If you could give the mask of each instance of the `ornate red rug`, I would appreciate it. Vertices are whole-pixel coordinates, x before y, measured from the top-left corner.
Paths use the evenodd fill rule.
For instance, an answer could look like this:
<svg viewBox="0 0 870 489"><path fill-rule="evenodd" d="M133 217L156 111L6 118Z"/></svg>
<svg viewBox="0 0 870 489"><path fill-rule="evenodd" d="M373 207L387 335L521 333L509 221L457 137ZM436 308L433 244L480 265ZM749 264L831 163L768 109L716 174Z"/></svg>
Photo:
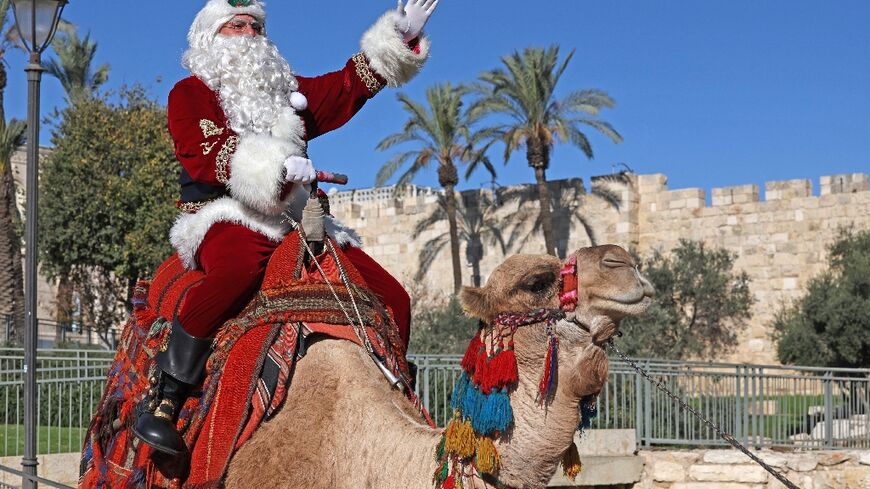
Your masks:
<svg viewBox="0 0 870 489"><path fill-rule="evenodd" d="M350 304L350 294L340 277L339 268L344 269L366 328L368 340L396 376L411 379L397 328L388 310L367 288L364 280L336 246L336 256L325 254L318 260L328 280L304 261L298 237L290 234L277 249L270 262L261 289L239 316L225 324L215 341L215 349L208 362L204 384L188 398L179 415L178 425L189 450L186 458L171 459L154 452L131 434L136 417L135 410L148 388L148 379L155 369L153 358L168 332L168 321L181 306L185 292L202 278L201 272L185 271L176 255L159 267L152 281L139 283L134 294L134 311L125 326L103 395L89 429L81 460L80 488L220 488L231 457L252 435L261 422L279 409L289 388L300 342L314 333L361 343L335 298L335 293L343 303Z"/></svg>

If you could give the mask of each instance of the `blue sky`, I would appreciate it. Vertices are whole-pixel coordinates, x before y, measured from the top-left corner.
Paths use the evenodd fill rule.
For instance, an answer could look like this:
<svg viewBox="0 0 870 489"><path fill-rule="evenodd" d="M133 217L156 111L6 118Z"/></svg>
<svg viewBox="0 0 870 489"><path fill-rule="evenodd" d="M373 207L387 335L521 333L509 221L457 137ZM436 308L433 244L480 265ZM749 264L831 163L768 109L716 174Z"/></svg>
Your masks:
<svg viewBox="0 0 870 489"><path fill-rule="evenodd" d="M426 88L435 83L472 81L483 70L497 67L501 56L528 46L562 45L564 52L576 48L576 54L560 84L560 95L577 88L603 88L617 101L617 107L602 114L626 139L620 146L591 133L596 159L589 161L573 147L557 146L549 173L552 178L608 174L615 163L624 163L639 173L666 173L671 188L720 186L809 177L817 188L820 174L870 172L870 2L856 0L831 2L795 0L737 1L608 1L550 0L545 2L442 0L427 29L433 44L432 55L422 74L401 90L420 100ZM163 102L173 83L186 75L179 64L189 24L203 1L133 2L126 0L71 0L64 15L99 43L97 62L111 64L109 88L140 82ZM396 6L391 0L344 0L322 1L271 0L268 25L271 36L299 74L312 75L338 69L357 50L360 34L383 12ZM405 119L392 90L384 90L346 127L312 142L310 153L316 166L350 174L352 187L372 186L377 169L393 154L373 151L378 140L400 129ZM27 111L23 54L9 54L10 80L6 95L7 114L23 119ZM506 167L498 165L500 185L533 181L521 151ZM43 83L43 115L64 102L58 81L47 77ZM462 188L485 185L489 176L478 172ZM435 185L434 170L418 179L419 184ZM500 161L501 150L492 155Z"/></svg>

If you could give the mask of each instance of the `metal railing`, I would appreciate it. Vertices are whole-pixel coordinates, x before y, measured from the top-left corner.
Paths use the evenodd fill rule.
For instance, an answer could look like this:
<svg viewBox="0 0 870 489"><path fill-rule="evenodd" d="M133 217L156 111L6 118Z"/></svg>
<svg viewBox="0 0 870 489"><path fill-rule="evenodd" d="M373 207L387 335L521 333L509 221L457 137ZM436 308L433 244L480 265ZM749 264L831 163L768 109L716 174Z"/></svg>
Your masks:
<svg viewBox="0 0 870 489"><path fill-rule="evenodd" d="M782 446L809 449L870 448L870 369L843 369L650 360L639 361L642 367L701 413L746 444L753 446ZM643 379L625 363L611 359L609 380L599 397L599 413L591 427L603 429L636 429L638 443L644 446L723 446L728 444L700 421L678 407L663 393ZM443 426L451 416L450 395L460 373L460 356L428 355L411 355L419 369L416 391L437 423Z"/></svg>
<svg viewBox="0 0 870 489"><path fill-rule="evenodd" d="M784 446L811 449L836 448L870 448L870 369L836 369L643 360L639 364L693 407L747 444L757 446ZM80 451L85 431L104 387L106 374L115 352L92 350L40 350L38 356L38 446L40 455ZM684 412L622 362L611 360L609 380L599 398L599 415L593 422L593 428L634 429L641 446L720 446L726 444L701 422ZM0 456L20 456L23 448L23 361L20 349L0 349L0 436ZM442 427L451 417L450 402L453 388L460 375L459 355L411 355L419 369L416 391L435 420Z"/></svg>
<svg viewBox="0 0 870 489"><path fill-rule="evenodd" d="M81 449L85 433L104 386L107 372L115 353L96 350L39 350L37 357L37 446L39 455L75 452ZM22 349L0 349L0 406L4 407L0 415L0 456L22 456L24 439L23 354Z"/></svg>

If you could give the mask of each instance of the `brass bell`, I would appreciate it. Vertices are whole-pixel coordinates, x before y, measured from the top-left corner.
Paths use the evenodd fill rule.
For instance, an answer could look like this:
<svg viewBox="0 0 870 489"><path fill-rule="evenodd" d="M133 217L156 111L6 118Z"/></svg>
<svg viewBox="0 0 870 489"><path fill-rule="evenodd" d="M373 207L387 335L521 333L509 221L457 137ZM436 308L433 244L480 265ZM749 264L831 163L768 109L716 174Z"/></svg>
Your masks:
<svg viewBox="0 0 870 489"><path fill-rule="evenodd" d="M155 376L151 376L149 379L149 381L150 385L155 386L157 385L158 381L157 377Z"/></svg>
<svg viewBox="0 0 870 489"><path fill-rule="evenodd" d="M150 388L148 391L148 396L151 397L155 397L157 394L157 390L154 388Z"/></svg>
<svg viewBox="0 0 870 489"><path fill-rule="evenodd" d="M149 402L148 406L148 410L153 412L154 411L157 409L158 405L157 401L155 400L153 400Z"/></svg>

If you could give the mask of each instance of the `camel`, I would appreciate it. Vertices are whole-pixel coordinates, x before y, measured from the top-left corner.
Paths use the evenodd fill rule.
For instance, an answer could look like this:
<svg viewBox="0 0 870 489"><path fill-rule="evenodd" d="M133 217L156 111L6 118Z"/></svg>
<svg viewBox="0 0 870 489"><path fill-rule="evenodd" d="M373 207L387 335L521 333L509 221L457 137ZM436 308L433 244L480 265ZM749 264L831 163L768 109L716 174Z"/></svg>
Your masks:
<svg viewBox="0 0 870 489"><path fill-rule="evenodd" d="M262 425L232 459L225 482L226 488L431 488L438 464L434 453L443 433L421 422L419 414L402 393L392 388L361 347L346 341L324 340L309 345L305 358L297 364L292 386L283 407L272 419ZM519 328L514 336L519 382L509 396L515 419L512 430L495 443L502 462L497 478L506 487L537 488L546 486L571 443L580 420L579 407L583 397L598 394L607 378L608 361L602 345L617 332L620 319L643 313L655 292L649 281L640 274L631 256L619 246L607 245L581 249L576 253L578 292L576 309L556 323L553 330L559 339L557 383L551 401L543 407L537 400L537 389L547 349L547 331L542 323ZM460 299L468 314L487 322L504 312L524 313L541 308L559 309L562 262L553 256L517 255L507 258L492 274L484 287L463 289ZM463 487L491 487L478 478Z"/></svg>

